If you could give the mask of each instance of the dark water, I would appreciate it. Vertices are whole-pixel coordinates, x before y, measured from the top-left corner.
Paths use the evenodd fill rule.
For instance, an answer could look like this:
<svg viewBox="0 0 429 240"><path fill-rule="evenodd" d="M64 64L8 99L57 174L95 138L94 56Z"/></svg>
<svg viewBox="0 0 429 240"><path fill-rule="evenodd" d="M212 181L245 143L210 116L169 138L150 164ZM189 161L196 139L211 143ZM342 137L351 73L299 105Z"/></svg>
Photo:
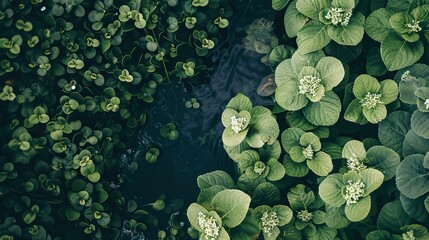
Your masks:
<svg viewBox="0 0 429 240"><path fill-rule="evenodd" d="M243 39L246 35L244 26L252 23L255 19L263 17L270 20L274 20L276 12L271 9L271 1L262 0L256 1L243 0L236 1L235 18L231 20L225 43L217 48L210 58L213 66L210 70L210 82L185 89L184 84L180 84L172 78L172 85L166 84L158 88L154 103L148 106L148 121L141 130L138 137L138 145L141 147L126 156L135 158L139 164L139 169L133 174L128 176L130 181L121 188L127 197L134 197L139 204L154 202L162 193L169 199L179 198L185 200L185 206L196 200L198 189L196 182L197 176L207 172L219 169L233 174L235 166L224 151L221 139L222 132L224 127L220 121L222 112L229 100L238 93L245 93L253 101L254 105L265 105L272 104L272 99L259 97L256 93L256 88L262 79L273 71L261 62L260 59L263 55L245 50L243 46ZM179 131L179 138L175 141L166 140L159 135L160 127L170 122L175 122ZM147 164L144 159L145 145L149 143L154 143L160 147L161 155L155 164ZM185 102L195 97L200 104L199 109L185 108Z"/></svg>

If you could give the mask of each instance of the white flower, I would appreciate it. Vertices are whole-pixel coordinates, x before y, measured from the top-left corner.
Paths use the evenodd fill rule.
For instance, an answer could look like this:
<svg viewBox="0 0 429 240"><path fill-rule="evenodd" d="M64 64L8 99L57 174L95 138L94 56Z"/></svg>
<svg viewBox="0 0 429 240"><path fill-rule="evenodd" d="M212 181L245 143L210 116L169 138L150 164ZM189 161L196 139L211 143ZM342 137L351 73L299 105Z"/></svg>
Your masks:
<svg viewBox="0 0 429 240"><path fill-rule="evenodd" d="M412 230L411 230L407 231L408 232L402 234L402 236L403 240L415 240L416 238L414 236L414 231Z"/></svg>
<svg viewBox="0 0 429 240"><path fill-rule="evenodd" d="M411 23L407 23L405 26L411 30L409 30L410 34L412 32L419 32L423 29L419 26L420 21L412 20L412 22Z"/></svg>
<svg viewBox="0 0 429 240"><path fill-rule="evenodd" d="M231 119L231 127L233 131L237 134L238 132L242 131L244 127L247 120L245 117L241 117L237 118L236 116L232 116Z"/></svg>
<svg viewBox="0 0 429 240"><path fill-rule="evenodd" d="M358 202L359 198L363 196L364 192L365 184L360 180L354 182L351 180L348 181L348 185L346 188L346 192L344 197L347 205L355 204Z"/></svg>
<svg viewBox="0 0 429 240"><path fill-rule="evenodd" d="M381 94L372 94L368 92L362 101L361 99L360 102L362 107L366 107L367 109L371 109L375 108L378 104L383 104L383 102L381 100L380 102Z"/></svg>
<svg viewBox="0 0 429 240"><path fill-rule="evenodd" d="M426 109L429 109L429 99L426 99L424 103Z"/></svg>
<svg viewBox="0 0 429 240"><path fill-rule="evenodd" d="M353 156L348 159L347 160L347 165L350 170L353 170L359 173L363 171L363 170L367 168L368 167L364 165L361 159L360 159L353 154Z"/></svg>
<svg viewBox="0 0 429 240"><path fill-rule="evenodd" d="M313 159L314 152L311 145L306 146L308 147L302 149L302 153L306 159L310 160Z"/></svg>
<svg viewBox="0 0 429 240"><path fill-rule="evenodd" d="M213 216L208 216L201 212L199 212L198 215L198 224L203 230L205 235L205 239L208 240L217 240L215 239L219 236L220 228L221 227L217 226L216 221Z"/></svg>
<svg viewBox="0 0 429 240"><path fill-rule="evenodd" d="M318 86L321 81L321 79L316 77L312 75L305 75L299 82L299 92L300 94L304 94L308 93L314 97L317 93L316 92Z"/></svg>
<svg viewBox="0 0 429 240"><path fill-rule="evenodd" d="M309 222L312 218L313 216L311 212L308 212L308 210L302 210L300 211L299 211L297 215L298 219L304 222Z"/></svg>
<svg viewBox="0 0 429 240"><path fill-rule="evenodd" d="M340 24L343 26L347 26L352 15L352 11L351 10L347 12L342 8L335 7L331 7L325 16L326 19L331 21L332 24L336 26L339 24Z"/></svg>
<svg viewBox="0 0 429 240"><path fill-rule="evenodd" d="M261 220L263 229L261 230L269 237L270 237L274 228L279 224L279 219L276 212L270 211L272 212L267 212L265 211L262 215Z"/></svg>

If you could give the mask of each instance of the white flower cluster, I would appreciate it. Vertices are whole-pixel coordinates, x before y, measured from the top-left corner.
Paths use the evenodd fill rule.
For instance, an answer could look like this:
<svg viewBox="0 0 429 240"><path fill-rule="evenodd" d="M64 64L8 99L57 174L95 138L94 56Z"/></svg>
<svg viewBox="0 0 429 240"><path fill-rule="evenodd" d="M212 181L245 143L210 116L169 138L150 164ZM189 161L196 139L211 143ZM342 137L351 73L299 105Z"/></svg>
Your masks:
<svg viewBox="0 0 429 240"><path fill-rule="evenodd" d="M360 180L354 182L351 180L348 181L348 185L346 188L346 192L344 198L346 199L346 203L347 205L356 204L360 197L362 197L364 193L365 184Z"/></svg>
<svg viewBox="0 0 429 240"><path fill-rule="evenodd" d="M383 104L383 102L381 100L380 102L381 94L372 94L368 92L364 98L364 99L360 101L362 107L366 107L367 109L371 109L375 108L378 104Z"/></svg>
<svg viewBox="0 0 429 240"><path fill-rule="evenodd" d="M302 210L300 211L299 211L297 215L298 219L304 222L309 222L312 218L313 216L311 212L308 212L308 210Z"/></svg>
<svg viewBox="0 0 429 240"><path fill-rule="evenodd" d="M242 131L244 127L247 120L245 117L241 117L237 118L236 116L232 116L231 119L231 127L233 131L237 134L238 132Z"/></svg>
<svg viewBox="0 0 429 240"><path fill-rule="evenodd" d="M307 75L300 79L299 82L299 92L300 94L304 94L308 93L312 95L313 97L317 95L316 91L318 86L321 81L321 79L316 77L312 75Z"/></svg>
<svg viewBox="0 0 429 240"><path fill-rule="evenodd" d="M261 220L263 229L262 229L265 234L267 234L268 237L270 237L274 228L279 224L279 219L276 212L270 211L272 212L264 212L262 215Z"/></svg>
<svg viewBox="0 0 429 240"><path fill-rule="evenodd" d="M219 235L220 230L219 226L217 226L215 219L211 216L206 216L204 213L200 212L198 214L198 225L204 230L205 238L207 240L216 240L216 239Z"/></svg>
<svg viewBox="0 0 429 240"><path fill-rule="evenodd" d="M421 31L422 29L419 25L420 21L412 20L412 22L411 23L407 23L405 26L410 29L410 33L412 32L416 32L416 33Z"/></svg>
<svg viewBox="0 0 429 240"><path fill-rule="evenodd" d="M414 235L414 231L412 230L411 230L407 231L408 232L402 234L402 236L403 240L414 240L416 239Z"/></svg>
<svg viewBox="0 0 429 240"><path fill-rule="evenodd" d="M426 109L429 109L429 99L426 99L424 103Z"/></svg>
<svg viewBox="0 0 429 240"><path fill-rule="evenodd" d="M313 157L314 153L311 145L306 146L308 147L302 149L302 153L306 159L310 160L314 158Z"/></svg>
<svg viewBox="0 0 429 240"><path fill-rule="evenodd" d="M347 160L347 165L350 170L353 170L359 173L363 171L363 170L367 168L367 166L365 166L361 160L354 155L348 159Z"/></svg>
<svg viewBox="0 0 429 240"><path fill-rule="evenodd" d="M352 15L352 11L351 10L347 12L342 8L335 7L331 7L328 11L325 17L327 20L331 21L332 24L336 26L340 23L343 27L348 25L350 19Z"/></svg>

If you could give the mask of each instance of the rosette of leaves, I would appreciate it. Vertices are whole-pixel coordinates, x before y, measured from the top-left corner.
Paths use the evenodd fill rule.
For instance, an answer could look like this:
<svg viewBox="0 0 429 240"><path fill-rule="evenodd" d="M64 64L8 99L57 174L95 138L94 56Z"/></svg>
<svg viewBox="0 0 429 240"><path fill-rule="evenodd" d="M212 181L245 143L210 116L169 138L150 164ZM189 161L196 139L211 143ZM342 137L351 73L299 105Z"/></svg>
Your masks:
<svg viewBox="0 0 429 240"><path fill-rule="evenodd" d="M222 122L225 128L222 135L222 138L224 145L231 147L237 146L244 141L250 146L255 148L259 148L266 144L273 144L279 134L279 125L269 109L259 106L254 107L248 97L242 94L239 94L230 100L222 114Z"/></svg>
<svg viewBox="0 0 429 240"><path fill-rule="evenodd" d="M319 195L325 203L331 206L344 208L345 215L350 221L355 222L361 221L369 214L371 207L371 198L370 194L382 185L384 178L383 173L375 169L369 168L358 173L355 171L351 170L344 174L336 173L328 176L319 184Z"/></svg>
<svg viewBox="0 0 429 240"><path fill-rule="evenodd" d="M239 165L241 172L245 174L249 179L256 179L260 177L265 178L271 181L276 181L281 179L285 174L285 170L282 164L278 162L277 158L272 158L265 160L266 159L261 159L257 151L253 150L246 150L236 156L235 160Z"/></svg>
<svg viewBox="0 0 429 240"><path fill-rule="evenodd" d="M272 207L266 205L262 205L255 208L252 212L252 219L258 223L259 227L263 234L265 240L275 240L280 235L280 231L279 227L281 227L289 223L292 219L293 215L292 210L288 206L282 205L276 205Z"/></svg>
<svg viewBox="0 0 429 240"><path fill-rule="evenodd" d="M287 176L302 177L308 173L309 169L317 175L320 176L327 176L333 169L333 165L331 157L325 152L320 150L322 145L319 138L313 133L304 131L298 128L288 128L282 133L281 138L282 144L287 154L285 155L283 163L285 166Z"/></svg>
<svg viewBox="0 0 429 240"><path fill-rule="evenodd" d="M297 33L297 42L299 50L303 53L307 53L319 50L327 46L331 39L339 44L349 46L355 46L360 43L363 38L364 32L364 23L365 19L364 15L355 9L357 3L353 0L335 0L331 1L325 0L296 0L296 8L302 15L295 13L292 14L300 16L294 19L288 16L285 16L294 29L300 29ZM305 24L306 17L312 19Z"/></svg>
<svg viewBox="0 0 429 240"><path fill-rule="evenodd" d="M325 57L323 52L319 51L303 55L300 51L296 51L290 59L286 59L278 65L275 71L275 81L278 87L275 92L275 99L278 105L289 111L296 111L301 110L306 119L311 123L317 126L329 126L334 124L338 121L341 110L341 103L339 97L331 90L343 80L345 73L342 63L337 59L333 57Z"/></svg>
<svg viewBox="0 0 429 240"><path fill-rule="evenodd" d="M345 112L344 118L349 121L361 124L362 125L368 122L375 124L386 118L387 114L387 110L386 105L395 101L398 96L398 86L395 81L388 79L380 82L375 78L366 74L362 74L357 77L353 85L353 93L356 99L352 100Z"/></svg>
<svg viewBox="0 0 429 240"><path fill-rule="evenodd" d="M292 210L296 213L296 216L294 224L295 228L307 239L320 239L322 236L326 239L334 239L337 233L336 229L328 227L325 223L325 212L319 209L325 204L318 195L315 195L313 191L308 187L302 184L299 184L292 188L291 188L287 194L287 198Z"/></svg>
<svg viewBox="0 0 429 240"><path fill-rule="evenodd" d="M90 151L86 150L82 150L78 155L74 156L73 161L73 168L75 169L79 169L79 170L82 175L82 176L86 177L92 182L98 182L100 178L100 173L96 170L96 166L92 158L92 155Z"/></svg>
<svg viewBox="0 0 429 240"><path fill-rule="evenodd" d="M230 239L229 235L226 229L237 227L242 223L246 216L251 199L248 195L241 191L232 189L225 189L214 193L211 198L211 204L208 209L205 207L197 203L193 203L188 207L187 214L188 219L190 222L192 227L200 232L200 238L223 239Z"/></svg>
<svg viewBox="0 0 429 240"><path fill-rule="evenodd" d="M406 104L417 105L418 109L423 112L428 112L428 108L426 107L429 103L429 101L425 101L429 98L428 94L429 82L429 66L420 63L418 64L414 64L397 72L395 77L395 81L399 82L399 99Z"/></svg>
<svg viewBox="0 0 429 240"><path fill-rule="evenodd" d="M384 182L394 177L399 164L400 164L400 155L391 149L384 146L374 146L370 147L367 152L365 149L364 143L356 140L351 140L346 143L343 148L342 153L342 157L346 159L347 170L353 170L359 173L368 168L372 168L376 169L380 171L384 174Z"/></svg>
<svg viewBox="0 0 429 240"><path fill-rule="evenodd" d="M365 24L365 32L374 40L381 43L380 51L382 60L389 71L395 71L411 65L415 63L423 56L424 50L424 45L421 39L424 35L427 41L429 39L427 34L429 19L428 14L429 10L429 6L425 1L417 3L413 3L403 2L392 8L381 8L371 13L368 17Z"/></svg>

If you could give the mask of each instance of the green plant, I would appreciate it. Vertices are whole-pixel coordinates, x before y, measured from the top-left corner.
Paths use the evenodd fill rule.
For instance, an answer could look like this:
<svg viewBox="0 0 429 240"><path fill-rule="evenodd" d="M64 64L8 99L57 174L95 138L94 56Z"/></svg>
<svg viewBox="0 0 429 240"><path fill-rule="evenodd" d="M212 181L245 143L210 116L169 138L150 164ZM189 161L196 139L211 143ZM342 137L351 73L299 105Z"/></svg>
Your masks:
<svg viewBox="0 0 429 240"><path fill-rule="evenodd" d="M249 99L242 94L236 94L225 107L221 121L225 128L222 138L224 148L237 167L235 174L238 178L236 185L231 177L222 172L216 171L201 175L197 180L201 190L196 202L208 210L212 205L209 196L224 189L235 188L251 196L250 207L247 212L251 219L246 218L228 231L231 239L422 239L428 238L429 206L429 140L428 128L429 116L429 66L422 64L428 60L424 50L428 44L427 25L428 1L380 1L273 0L272 5L275 10L284 12L285 39L280 39L278 47L273 45L268 62L274 71L274 84L264 81L258 89L258 94L273 98L273 107L253 106ZM263 109L267 128L260 128L255 124L255 109ZM255 135L265 140L256 145L252 140ZM203 179L210 187L206 189L200 187Z"/></svg>

